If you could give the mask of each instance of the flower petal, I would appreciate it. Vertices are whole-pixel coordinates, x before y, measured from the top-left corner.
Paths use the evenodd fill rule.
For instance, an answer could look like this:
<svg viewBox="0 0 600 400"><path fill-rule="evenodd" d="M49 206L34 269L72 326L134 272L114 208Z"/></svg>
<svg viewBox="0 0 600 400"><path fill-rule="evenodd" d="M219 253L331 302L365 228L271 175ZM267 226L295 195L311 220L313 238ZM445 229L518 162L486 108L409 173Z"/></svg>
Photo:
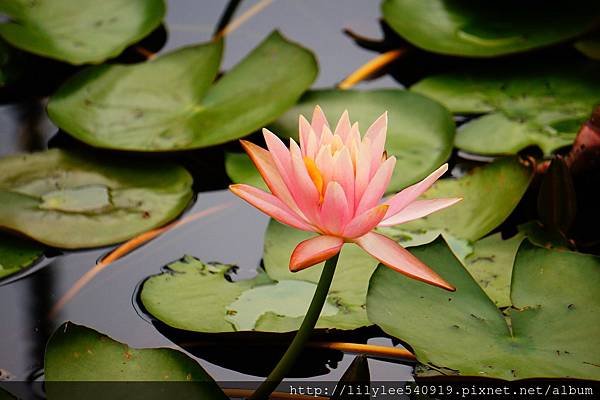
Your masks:
<svg viewBox="0 0 600 400"><path fill-rule="evenodd" d="M301 155L301 150L293 139L290 139L290 152L292 161L293 186L289 188L296 203L305 216L314 224L318 224L319 219L318 204L319 206L320 195L306 168L306 166Z"/></svg>
<svg viewBox="0 0 600 400"><path fill-rule="evenodd" d="M351 123L349 117L348 111L345 110L339 120L337 124L335 129L334 134L340 137L344 143L345 143L350 133L351 127Z"/></svg>
<svg viewBox="0 0 600 400"><path fill-rule="evenodd" d="M354 169L349 149L345 146L336 156L333 167L333 179L341 185L344 191L349 209L350 215L354 215Z"/></svg>
<svg viewBox="0 0 600 400"><path fill-rule="evenodd" d="M378 225L384 217L388 207L387 205L381 204L353 218L346 226L343 232L343 237L348 238L356 238L364 235L370 231Z"/></svg>
<svg viewBox="0 0 600 400"><path fill-rule="evenodd" d="M390 217L383 220L378 226L391 226L400 224L417 219L421 218L430 214L448 207L462 200L462 198L443 198L439 199L416 200L397 213Z"/></svg>
<svg viewBox="0 0 600 400"><path fill-rule="evenodd" d="M324 126L330 127L329 126L327 119L319 105L316 105L312 117L311 124L312 128L315 132L320 139L320 137Z"/></svg>
<svg viewBox="0 0 600 400"><path fill-rule="evenodd" d="M388 120L387 112L385 112L369 127L365 135L365 138L369 138L371 142L371 160L370 177L373 177L382 161L385 146Z"/></svg>
<svg viewBox="0 0 600 400"><path fill-rule="evenodd" d="M393 240L383 235L374 232L370 232L354 240L354 242L379 261L389 267L411 278L425 282L451 291L456 289L445 281L434 271Z"/></svg>
<svg viewBox="0 0 600 400"><path fill-rule="evenodd" d="M336 235L341 235L344 228L348 222L351 216L347 201L346 196L342 187L338 182L332 181L327 185L325 193L320 215L320 228L328 233Z"/></svg>
<svg viewBox="0 0 600 400"><path fill-rule="evenodd" d="M386 219L396 214L430 188L436 180L440 178L448 169L448 164L444 164L435 171L421 181L403 190L395 195L389 200L384 203L391 205L386 215Z"/></svg>
<svg viewBox="0 0 600 400"><path fill-rule="evenodd" d="M276 166L270 153L261 147L244 140L240 140L241 145L247 153L264 180L272 194L273 194L285 203L289 208L302 217L301 213L292 196L281 176Z"/></svg>
<svg viewBox="0 0 600 400"><path fill-rule="evenodd" d="M332 257L340 251L344 243L343 238L332 236L320 235L306 240L298 244L291 255L289 268L293 272L295 272L314 265L326 260Z"/></svg>
<svg viewBox="0 0 600 400"><path fill-rule="evenodd" d="M308 231L318 231L314 227L304 221L290 210L283 202L273 195L246 184L234 184L229 187L232 192L244 200L268 215L280 222L298 229Z"/></svg>
<svg viewBox="0 0 600 400"><path fill-rule="evenodd" d="M363 195L355 212L355 215L358 215L373 207L379 203L388 186L395 167L396 160L394 156L392 156L385 161L380 167L375 174L364 191Z"/></svg>
<svg viewBox="0 0 600 400"><path fill-rule="evenodd" d="M264 127L262 131L268 149L277 168L283 180L291 193L292 191L293 184L292 177L292 169L290 152L283 142L277 136Z"/></svg>
<svg viewBox="0 0 600 400"><path fill-rule="evenodd" d="M358 205L369 183L370 178L369 174L371 162L371 157L370 140L365 137L359 145L358 151L356 152L355 173L355 211L358 207Z"/></svg>

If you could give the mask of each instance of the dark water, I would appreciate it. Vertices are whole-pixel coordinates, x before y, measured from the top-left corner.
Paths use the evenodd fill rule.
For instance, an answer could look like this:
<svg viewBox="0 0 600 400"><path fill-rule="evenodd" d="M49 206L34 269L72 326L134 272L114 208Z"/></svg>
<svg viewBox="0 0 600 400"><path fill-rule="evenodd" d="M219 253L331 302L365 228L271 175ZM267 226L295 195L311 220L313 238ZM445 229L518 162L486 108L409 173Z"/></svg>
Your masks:
<svg viewBox="0 0 600 400"><path fill-rule="evenodd" d="M239 277L251 276L260 262L267 218L226 191L226 180L222 164L223 147L206 151L186 153L183 159L190 165L199 189L208 191L201 191L188 213L196 212L219 204L231 202L231 206L220 212L180 227L159 237L114 263L104 270L53 318L48 317L49 311L60 297L111 248L55 254L50 254L43 266L21 279L0 287L0 379L25 380L38 376L43 365L43 354L47 337L63 322L69 320L92 327L134 347L176 346L158 331L147 318L139 314L135 301L135 289L143 279L158 272L166 264L188 253L205 261L216 261L239 265ZM286 36L312 49L320 60L320 72L316 87L332 86L376 54L358 47L342 33L342 28L351 28L358 33L379 37L379 0L347 0L328 1L316 0L274 0L272 4L228 37L224 62L225 69L231 67L274 29L280 29ZM72 146L73 142L57 131L44 114L45 99L30 97L0 105L0 155L40 150L52 146ZM226 1L175 0L170 2L167 20L168 40L163 51L209 39ZM372 380L410 380L410 367L377 360L369 360ZM200 363L216 379L222 381L256 380L252 371L236 372L199 358ZM354 357L346 354L331 372L318 379L338 380ZM398 87L398 83L387 76L358 86L367 87ZM373 338L370 343L392 345L389 339ZM238 15L255 1L243 2Z"/></svg>

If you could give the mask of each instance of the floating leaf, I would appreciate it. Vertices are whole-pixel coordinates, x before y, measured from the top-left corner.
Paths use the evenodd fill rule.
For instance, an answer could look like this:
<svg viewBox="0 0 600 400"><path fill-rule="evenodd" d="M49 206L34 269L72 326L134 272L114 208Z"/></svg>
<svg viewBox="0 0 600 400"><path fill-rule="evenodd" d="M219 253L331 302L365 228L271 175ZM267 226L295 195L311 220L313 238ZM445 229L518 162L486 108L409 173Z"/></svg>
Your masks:
<svg viewBox="0 0 600 400"><path fill-rule="evenodd" d="M454 113L463 114L485 114L462 125L457 131L455 145L465 151L481 154L515 154L526 147L533 145L539 146L545 154L572 143L581 125L588 117L598 99L600 88L600 69L593 65L557 65L553 62L539 65L510 65L484 71L480 70L445 74L427 78L412 86L411 90L428 96L442 103Z"/></svg>
<svg viewBox="0 0 600 400"><path fill-rule="evenodd" d="M498 233L482 239L473 244L473 252L466 257L463 263L465 267L472 276L482 288L489 298L499 307L507 307L511 305L510 294L510 290L512 270L515 257L520 244L525 236L521 234L516 235L509 239L503 240L500 233Z"/></svg>
<svg viewBox="0 0 600 400"><path fill-rule="evenodd" d="M571 5L560 2L524 2L516 0L508 0L500 2L474 2L466 0L385 0L382 4L382 11L385 21L397 32L407 40L416 46L432 52L451 55L474 57L490 57L524 51L564 41L586 32L595 24L600 7L596 0L580 0Z"/></svg>
<svg viewBox="0 0 600 400"><path fill-rule="evenodd" d="M43 248L35 243L19 238L2 233L0 233L0 279L18 272L23 269L28 267L41 257L43 253Z"/></svg>
<svg viewBox="0 0 600 400"><path fill-rule="evenodd" d="M45 357L45 385L48 399L79 398L94 398L95 390L101 390L106 395L107 382L111 382L110 391L110 398L149 399L188 398L211 399L227 399L227 397L208 374L192 359L183 353L172 349L163 348L155 349L134 349L94 330L83 326L67 322L57 329L48 342ZM133 382L150 382L162 382L164 386L156 384L137 385ZM165 382L187 382L184 384L171 384L167 386ZM118 384L118 382L127 382L127 384Z"/></svg>
<svg viewBox="0 0 600 400"><path fill-rule="evenodd" d="M517 205L524 194L532 177L532 170L522 165L516 158L504 158L482 167L475 168L466 175L457 179L445 179L438 181L425 194L422 198L440 198L463 197L462 201L447 209L439 211L424 218L399 225L398 229L403 230L422 231L442 229L459 238L474 241L484 236L504 221Z"/></svg>
<svg viewBox="0 0 600 400"><path fill-rule="evenodd" d="M77 138L93 146L116 149L143 151L166 151L198 148L219 144L242 137L267 124L289 108L310 85L317 75L317 64L311 52L286 40L275 31L243 60L214 84L221 58L222 42L214 42L180 49L147 62L134 65L105 65L88 68L65 83L51 99L48 105L49 116L58 126Z"/></svg>
<svg viewBox="0 0 600 400"><path fill-rule="evenodd" d="M75 64L98 63L118 55L128 46L138 41L147 35L159 25L165 15L165 5L163 0L80 0L75 3L71 0L51 0L37 1L15 0L3 0L0 6L0 14L4 13L10 20L0 25L0 36L16 47L40 55Z"/></svg>
<svg viewBox="0 0 600 400"><path fill-rule="evenodd" d="M153 228L164 225L182 212L192 197L191 185L192 179L185 169L175 165L101 159L88 154L78 154L55 149L33 154L9 156L0 160L0 204L0 227L18 232L48 245L63 248L81 248L107 245L120 242Z"/></svg>
<svg viewBox="0 0 600 400"><path fill-rule="evenodd" d="M347 108L352 121L358 121L363 135L366 130L383 112L387 111L389 119L386 146L387 154L396 156L397 160L395 171L388 187L389 192L401 189L423 178L446 161L451 153L455 128L450 114L439 104L419 95L403 90L386 90L358 91L325 90L312 91L305 94L297 104L271 125L273 132L281 136L298 138L298 115L302 114L309 119L316 104L320 105L329 116L341 115Z"/></svg>
<svg viewBox="0 0 600 400"><path fill-rule="evenodd" d="M186 256L183 260L170 264L164 273L148 278L144 283L140 296L143 305L150 314L169 326L188 331L208 333L217 333L250 330L269 332L286 332L298 329L316 287L316 283L294 279L273 280L262 271L253 279L233 282L226 278L227 273L231 271L232 266L220 264L206 264L195 258ZM329 301L316 327L324 328L352 329L369 324L362 309L362 320L346 308L346 304L340 302L335 292L330 292Z"/></svg>
<svg viewBox="0 0 600 400"><path fill-rule="evenodd" d="M600 379L600 348L596 345L600 332L600 325L596 323L600 314L600 258L581 254L539 248L526 241L519 247L512 275L511 298L514 307L507 317L500 311L454 256L440 238L432 244L412 249L413 253L458 289L451 293L405 277L380 265L371 278L367 304L369 318L386 332L408 343L420 362L440 371L448 371L465 376L490 377L510 380L541 377L561 378Z"/></svg>

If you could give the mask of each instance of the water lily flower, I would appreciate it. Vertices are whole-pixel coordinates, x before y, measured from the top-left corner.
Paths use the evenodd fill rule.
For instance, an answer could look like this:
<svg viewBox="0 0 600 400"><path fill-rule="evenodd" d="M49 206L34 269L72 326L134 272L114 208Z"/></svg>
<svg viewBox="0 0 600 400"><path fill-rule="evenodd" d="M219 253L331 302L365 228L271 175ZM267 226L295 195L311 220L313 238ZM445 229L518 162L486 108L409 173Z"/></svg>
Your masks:
<svg viewBox="0 0 600 400"><path fill-rule="evenodd" d="M288 149L278 137L267 129L262 129L267 149L246 141L240 141L269 188L270 193L245 184L230 185L231 191L255 207L282 223L301 230L314 232L318 235L298 244L290 257L290 271L297 271L321 262L337 254L345 243L354 243L385 265L410 277L450 290L455 290L436 273L392 239L372 230L376 227L396 225L422 217L455 204L460 198L418 200L419 196L447 171L446 163L424 179L387 199L383 198L395 167L396 158L387 156L384 150L387 128L387 112L380 116L368 129L362 138L357 123L351 124L347 110L343 113L333 133L321 108L316 106L310 123L301 115L299 119L299 146L292 138Z"/></svg>

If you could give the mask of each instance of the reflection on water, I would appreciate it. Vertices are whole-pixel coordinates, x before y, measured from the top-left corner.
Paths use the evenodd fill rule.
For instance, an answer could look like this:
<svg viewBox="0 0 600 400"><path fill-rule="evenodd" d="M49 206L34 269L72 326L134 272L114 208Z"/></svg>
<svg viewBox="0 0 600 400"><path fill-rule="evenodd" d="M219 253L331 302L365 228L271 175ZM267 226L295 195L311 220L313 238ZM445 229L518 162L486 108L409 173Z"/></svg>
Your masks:
<svg viewBox="0 0 600 400"><path fill-rule="evenodd" d="M49 311L63 294L107 252L109 248L70 252L49 259L46 267L31 270L30 276L0 287L0 303L2 307L0 330L0 369L19 381L30 378L42 369L45 344L52 331L67 319L86 325L134 347L176 346L167 337L177 340L164 329L159 330L137 313L134 295L137 286L145 277L159 272L163 266L188 254L205 261L215 261L241 266L237 277L244 279L253 275L260 261L267 218L226 191L227 180L223 166L223 151L235 144L167 156L152 155L156 160L175 159L185 165L194 175L196 190L200 192L190 214L228 201L235 203L232 207L182 226L159 237L110 265L85 287L52 320L48 316ZM273 29L279 29L290 38L314 50L320 60L320 72L316 87L332 86L372 57L373 53L358 47L341 32L345 27L373 37L379 36L379 1L349 0L324 1L320 0L278 0L227 38L224 68L230 68L254 47ZM47 148L49 141L52 147L86 147L62 133L56 134L56 130L45 114L45 99L27 97L0 105L0 156L21 152L29 152ZM168 41L163 51L209 39L226 2L178 0L170 1L167 21ZM244 367L234 371L218 365L232 365L208 354L205 347L203 351L189 351L214 362L199 361L217 380L226 381L252 380L259 371ZM410 367L370 359L372 379L409 380ZM352 360L353 355L324 354L320 355L325 361L313 374L329 373L323 379L338 380ZM361 86L372 87L399 87L391 78L383 78ZM219 351L236 351L232 343L222 343ZM248 0L243 2L239 14L256 2ZM50 79L48 69L42 69L39 79ZM380 344L392 345L389 339L369 339ZM140 157L133 154L119 153L120 157ZM250 343L244 339L235 345Z"/></svg>

